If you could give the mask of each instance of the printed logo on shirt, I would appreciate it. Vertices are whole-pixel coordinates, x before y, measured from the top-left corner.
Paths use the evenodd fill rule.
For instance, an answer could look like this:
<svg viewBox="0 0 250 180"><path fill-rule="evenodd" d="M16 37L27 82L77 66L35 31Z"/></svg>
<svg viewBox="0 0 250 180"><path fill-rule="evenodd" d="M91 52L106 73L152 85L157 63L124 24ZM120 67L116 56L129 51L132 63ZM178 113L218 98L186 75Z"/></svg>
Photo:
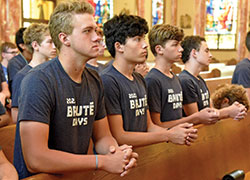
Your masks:
<svg viewBox="0 0 250 180"><path fill-rule="evenodd" d="M202 89L200 89L202 99L203 105L204 106L208 106L209 104L209 93L207 89L204 93Z"/></svg>
<svg viewBox="0 0 250 180"><path fill-rule="evenodd" d="M76 104L76 103L74 98L68 98L66 99L67 105L67 117L69 118L73 118L72 121L72 126L82 126L82 125L86 126L88 123L88 117L93 116L95 111L94 104L94 102L90 102L89 104L83 105L73 105Z"/></svg>
<svg viewBox="0 0 250 180"><path fill-rule="evenodd" d="M182 107L183 96L182 91L179 93L174 93L174 90L172 89L168 89L168 103L173 104L173 109L183 108Z"/></svg>
<svg viewBox="0 0 250 180"><path fill-rule="evenodd" d="M129 93L130 105L130 109L133 110L134 108L135 112L135 116L140 116L145 115L146 111L146 108L145 108L147 105L147 98L146 94L143 98L138 98L136 93L131 93L130 95Z"/></svg>

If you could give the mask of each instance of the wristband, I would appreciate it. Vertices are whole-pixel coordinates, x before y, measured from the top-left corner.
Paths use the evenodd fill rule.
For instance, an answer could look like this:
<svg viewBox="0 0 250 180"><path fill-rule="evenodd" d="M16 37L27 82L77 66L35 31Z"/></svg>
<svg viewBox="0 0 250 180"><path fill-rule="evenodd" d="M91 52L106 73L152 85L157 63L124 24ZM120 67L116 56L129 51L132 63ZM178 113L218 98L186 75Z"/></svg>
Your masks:
<svg viewBox="0 0 250 180"><path fill-rule="evenodd" d="M95 153L96 163L96 169L94 170L98 170L98 157Z"/></svg>

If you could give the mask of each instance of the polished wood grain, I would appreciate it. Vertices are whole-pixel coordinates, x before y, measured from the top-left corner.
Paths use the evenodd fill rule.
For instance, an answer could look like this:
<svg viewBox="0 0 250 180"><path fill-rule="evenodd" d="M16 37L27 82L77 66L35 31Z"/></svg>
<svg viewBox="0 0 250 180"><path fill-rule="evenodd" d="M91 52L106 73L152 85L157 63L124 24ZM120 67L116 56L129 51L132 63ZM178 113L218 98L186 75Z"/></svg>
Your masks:
<svg viewBox="0 0 250 180"><path fill-rule="evenodd" d="M248 114L247 118L239 122L231 119L222 120L214 125L202 125L196 126L199 130L198 134L199 136L198 140L190 147L171 144L172 143L163 143L134 149L140 155L137 167L131 171L131 173L125 177L121 178L117 175L108 173L103 171L93 171L81 172L63 175L57 175L39 174L25 179L30 180L40 180L44 179L49 180L67 180L72 179L76 180L85 179L106 180L121 179L125 180L138 179L148 180L154 179L159 180L163 179L178 180L220 180L224 175L237 169L245 170L243 172L250 172L250 114Z"/></svg>

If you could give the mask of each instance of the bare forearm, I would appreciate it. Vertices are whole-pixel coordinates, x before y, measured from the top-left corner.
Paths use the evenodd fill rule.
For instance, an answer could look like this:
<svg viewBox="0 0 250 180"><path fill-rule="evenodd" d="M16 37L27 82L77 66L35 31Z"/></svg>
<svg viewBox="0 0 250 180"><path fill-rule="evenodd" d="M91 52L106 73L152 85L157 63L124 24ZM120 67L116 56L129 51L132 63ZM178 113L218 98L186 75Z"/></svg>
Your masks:
<svg viewBox="0 0 250 180"><path fill-rule="evenodd" d="M0 179L3 180L18 180L18 176L16 171L13 165L9 163L10 164L1 164L0 167Z"/></svg>
<svg viewBox="0 0 250 180"><path fill-rule="evenodd" d="M158 125L164 128L171 128L175 126L180 124L188 122L187 123L199 124L199 117L197 117L196 113L195 113L191 115L186 117L180 118L182 119L174 120L170 121L162 122L159 124Z"/></svg>
<svg viewBox="0 0 250 180"><path fill-rule="evenodd" d="M13 123L17 123L18 109L19 108L11 108L11 114L13 122Z"/></svg>
<svg viewBox="0 0 250 180"><path fill-rule="evenodd" d="M40 153L38 151L32 158L31 154L26 160L29 171L33 173L41 172L48 173L65 173L79 171L94 170L96 167L96 159L94 155L80 155L49 149L45 151ZM101 163L102 165L104 156L99 155L98 159L100 165Z"/></svg>
<svg viewBox="0 0 250 180"><path fill-rule="evenodd" d="M162 132L123 132L125 133L121 133L116 137L115 137L117 141L121 146L121 144L125 144L132 145L133 147L137 147L149 145L157 143L169 141L168 140L166 136L167 135Z"/></svg>
<svg viewBox="0 0 250 180"><path fill-rule="evenodd" d="M105 154L109 153L109 150L110 146L113 146L117 148L118 146L118 145L115 139L111 136L107 136L102 138L96 142L95 143L95 149L97 152L97 153L101 154Z"/></svg>

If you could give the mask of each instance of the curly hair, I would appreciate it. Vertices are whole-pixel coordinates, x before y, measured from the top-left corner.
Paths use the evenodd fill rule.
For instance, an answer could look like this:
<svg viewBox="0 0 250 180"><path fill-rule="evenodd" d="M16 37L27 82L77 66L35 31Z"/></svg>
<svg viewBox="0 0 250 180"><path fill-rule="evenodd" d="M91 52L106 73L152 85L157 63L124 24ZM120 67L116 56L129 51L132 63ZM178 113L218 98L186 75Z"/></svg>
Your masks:
<svg viewBox="0 0 250 180"><path fill-rule="evenodd" d="M32 23L24 32L23 37L24 43L27 47L29 51L29 52L33 53L32 41L33 42L35 41L40 45L42 41L43 41L45 37L43 36L49 35L49 30L47 25L43 24Z"/></svg>
<svg viewBox="0 0 250 180"><path fill-rule="evenodd" d="M125 44L127 38L131 38L137 36L141 36L148 33L148 26L146 20L138 16L124 14L115 15L115 16L104 24L103 30L104 32L105 40L107 48L110 53L112 57L115 57L115 49L114 45L117 41L118 42L122 44Z"/></svg>
<svg viewBox="0 0 250 180"><path fill-rule="evenodd" d="M148 36L149 40L150 48L155 57L157 54L155 50L155 47L158 45L162 45L160 46L164 47L167 41L170 40L175 40L180 41L183 39L184 35L184 33L182 29L180 29L177 27L167 24L162 24L158 25L155 25L150 31Z"/></svg>
<svg viewBox="0 0 250 180"><path fill-rule="evenodd" d="M246 92L245 88L241 85L231 84L223 84L219 86L218 86L216 90L212 95L211 98L213 102L214 107L218 109L219 109L223 108L221 106L224 99L227 98L229 101L229 103L227 104L231 105L236 101L244 105L247 109L248 111L249 107L249 101Z"/></svg>
<svg viewBox="0 0 250 180"><path fill-rule="evenodd" d="M200 50L201 42L204 41L206 42L205 38L198 36L186 36L182 42L181 41L181 45L183 49L182 55L182 59L183 63L185 63L189 60L191 51L194 49L198 51Z"/></svg>

